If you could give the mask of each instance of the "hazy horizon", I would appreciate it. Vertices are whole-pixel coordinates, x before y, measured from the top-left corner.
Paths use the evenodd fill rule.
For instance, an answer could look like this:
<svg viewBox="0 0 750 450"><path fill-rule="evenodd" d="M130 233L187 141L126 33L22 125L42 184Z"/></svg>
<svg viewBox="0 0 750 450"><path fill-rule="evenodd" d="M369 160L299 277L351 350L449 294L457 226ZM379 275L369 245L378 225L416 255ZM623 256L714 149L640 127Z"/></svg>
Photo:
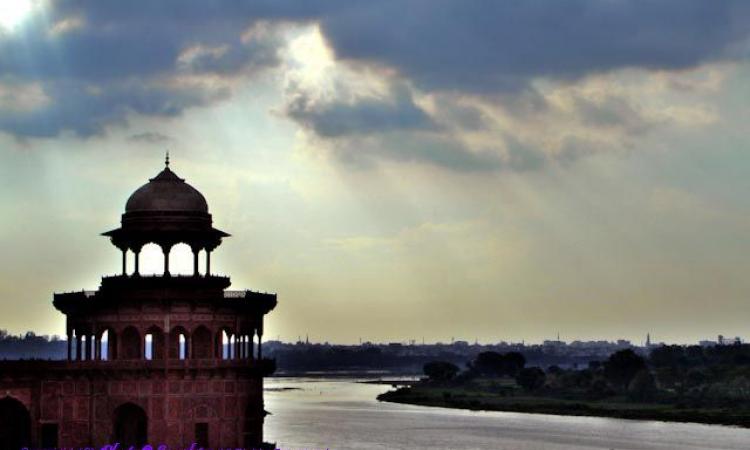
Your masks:
<svg viewBox="0 0 750 450"><path fill-rule="evenodd" d="M231 234L212 256L212 271L232 276L232 288L278 292L279 306L267 317L264 339L294 340L299 336L329 342L387 341L516 341L622 339L691 343L719 335L749 337L750 300L750 164L747 127L750 117L750 3L728 1L605 2L585 0L561 3L511 2L309 2L224 2L214 9L193 1L119 4L76 0L20 0L0 11L0 245L0 327L15 333L64 334L64 317L51 306L53 292L98 288L100 276L120 272L120 252L99 234L117 227L128 196L162 169L165 150L170 150L173 170L205 195L216 227ZM190 260L175 254L173 264L190 266ZM160 264L145 254L144 270Z"/></svg>

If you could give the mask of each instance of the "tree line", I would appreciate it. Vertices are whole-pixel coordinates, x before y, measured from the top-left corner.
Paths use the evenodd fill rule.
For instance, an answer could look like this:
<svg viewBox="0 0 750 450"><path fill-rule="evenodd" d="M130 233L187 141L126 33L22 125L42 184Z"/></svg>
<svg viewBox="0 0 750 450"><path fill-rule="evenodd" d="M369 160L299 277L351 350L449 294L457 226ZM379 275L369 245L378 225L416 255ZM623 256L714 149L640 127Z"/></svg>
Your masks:
<svg viewBox="0 0 750 450"><path fill-rule="evenodd" d="M667 345L652 349L648 356L643 356L630 349L617 351L603 361L591 361L586 369L564 369L554 365L544 368L533 366L527 368L524 356L518 352L501 353L489 351L480 353L463 368L449 361L431 361L423 366L427 384L464 385L469 384L501 393L508 392L515 388L506 384L486 382L495 379L512 379L518 389L537 395L573 399L598 400L617 397L636 402L658 402L693 408L700 407L732 407L750 400L750 345L736 345L711 347Z"/></svg>

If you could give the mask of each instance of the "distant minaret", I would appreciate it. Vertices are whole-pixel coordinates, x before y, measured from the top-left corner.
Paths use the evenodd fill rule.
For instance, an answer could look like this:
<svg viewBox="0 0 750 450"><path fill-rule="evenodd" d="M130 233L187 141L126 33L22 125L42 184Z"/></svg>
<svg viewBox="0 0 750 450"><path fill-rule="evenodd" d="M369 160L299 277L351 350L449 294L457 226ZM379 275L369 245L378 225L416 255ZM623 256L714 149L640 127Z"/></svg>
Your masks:
<svg viewBox="0 0 750 450"><path fill-rule="evenodd" d="M646 347L650 347L651 345L650 333L647 333L646 346Z"/></svg>

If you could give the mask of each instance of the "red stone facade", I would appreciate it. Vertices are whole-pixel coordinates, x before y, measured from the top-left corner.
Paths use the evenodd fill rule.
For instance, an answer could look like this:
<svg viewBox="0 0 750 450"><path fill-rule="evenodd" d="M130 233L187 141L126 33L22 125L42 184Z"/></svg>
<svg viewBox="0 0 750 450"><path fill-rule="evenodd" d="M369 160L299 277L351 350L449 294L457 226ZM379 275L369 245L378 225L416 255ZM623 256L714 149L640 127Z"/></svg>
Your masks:
<svg viewBox="0 0 750 450"><path fill-rule="evenodd" d="M103 278L99 291L55 294L53 305L67 316L68 361L0 361L0 450L25 447L95 447L117 442L122 446L147 444L189 447L193 443L209 447L261 447L263 443L263 377L274 372L274 361L262 358L263 317L276 306L276 295L249 291L228 291L230 278L210 275L210 253L227 234L213 228L203 197L167 168L130 197L121 228L105 233L123 252L123 275ZM141 276L138 272L138 255L144 244L152 242L159 244L165 252L165 272L157 276ZM195 273L190 276L170 276L168 256L171 246L184 242L192 247L195 255ZM128 250L135 254L135 272L128 274L125 263ZM207 258L206 273L198 273L198 255L202 250Z"/></svg>

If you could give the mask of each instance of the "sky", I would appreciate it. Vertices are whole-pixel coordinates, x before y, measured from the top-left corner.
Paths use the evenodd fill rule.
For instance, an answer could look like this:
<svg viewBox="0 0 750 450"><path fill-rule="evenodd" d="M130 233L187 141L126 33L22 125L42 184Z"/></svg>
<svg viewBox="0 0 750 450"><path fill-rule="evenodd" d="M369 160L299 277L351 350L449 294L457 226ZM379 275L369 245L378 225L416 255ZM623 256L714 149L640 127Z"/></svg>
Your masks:
<svg viewBox="0 0 750 450"><path fill-rule="evenodd" d="M266 339L354 343L360 341L526 341L622 338L687 343L720 335L750 337L750 157L748 150L750 107L750 2L740 1L661 0L478 1L420 0L198 1L2 0L0 12L0 329L64 335L64 317L51 306L52 293L97 288L101 276L119 271L120 254L100 233L117 227L128 196L162 169L165 150L170 150L172 169L206 196L215 226L232 234L212 256L212 270L232 276L232 288L278 292L279 305L266 319ZM191 266L178 253L171 262Z"/></svg>

